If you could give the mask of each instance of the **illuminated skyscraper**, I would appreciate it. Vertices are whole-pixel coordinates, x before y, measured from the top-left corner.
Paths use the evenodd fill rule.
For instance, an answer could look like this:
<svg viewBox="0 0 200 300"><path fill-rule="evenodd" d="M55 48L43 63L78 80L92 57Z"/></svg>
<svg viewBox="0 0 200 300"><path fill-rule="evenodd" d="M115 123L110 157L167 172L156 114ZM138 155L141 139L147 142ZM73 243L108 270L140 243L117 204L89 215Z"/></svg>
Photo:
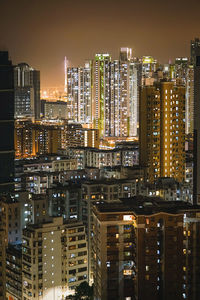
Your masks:
<svg viewBox="0 0 200 300"><path fill-rule="evenodd" d="M67 96L68 106L68 118L80 123L92 123L92 65L91 61L86 62L84 67L77 67L79 68L71 67L67 67L67 90L68 98Z"/></svg>
<svg viewBox="0 0 200 300"><path fill-rule="evenodd" d="M128 93L129 97L128 101L129 113L129 120L128 124L129 132L129 136L137 136L137 126L139 122L138 118L139 102L139 85L138 87L139 76L138 67L136 63L132 62L130 62L128 66L129 66L128 71L129 69L129 78Z"/></svg>
<svg viewBox="0 0 200 300"><path fill-rule="evenodd" d="M77 122L79 121L78 109L79 103L79 68L73 68L75 67L71 68L68 68L67 71L67 90L68 98L67 102L68 112L68 118L73 120Z"/></svg>
<svg viewBox="0 0 200 300"><path fill-rule="evenodd" d="M110 112L110 66L111 58L109 54L96 54L95 57L93 71L94 69L94 87L93 110L93 120L95 128L98 128L99 130L100 137L105 136L109 136L109 132L110 132L109 128Z"/></svg>
<svg viewBox="0 0 200 300"><path fill-rule="evenodd" d="M91 123L95 129L99 129L100 137L120 137L137 136L138 106L138 69L136 64L132 58L132 49L126 48L121 48L120 56L120 60L111 61L111 58L109 54L96 54L94 61L88 61L84 67L72 68L68 68L67 76L68 98L68 118L80 123Z"/></svg>
<svg viewBox="0 0 200 300"><path fill-rule="evenodd" d="M200 40L196 38L194 41L191 41L191 62L193 63L194 67L194 158L193 167L194 165L193 174L193 200L194 204L198 203L199 205L200 201L200 116L200 63Z"/></svg>
<svg viewBox="0 0 200 300"><path fill-rule="evenodd" d="M135 63L132 61L125 60L127 61L115 61L111 63L111 102L110 125L110 136L120 137L131 136L137 136L137 107L138 97L137 74L137 69Z"/></svg>
<svg viewBox="0 0 200 300"><path fill-rule="evenodd" d="M178 84L184 84L186 88L185 93L186 91L185 98L185 116L186 120L185 125L185 130L186 134L192 134L193 132L193 119L194 99L194 68L192 64L190 64L188 58L184 57L180 57L175 59L175 64L171 66L173 69L173 76L172 80L176 82Z"/></svg>
<svg viewBox="0 0 200 300"><path fill-rule="evenodd" d="M82 101L83 103L81 113L80 111L81 118L80 122L87 123L92 123L92 87L93 83L92 70L92 61L88 60L90 61L85 62L84 68L82 69L81 76L81 88L82 86L81 93L81 98L83 99Z"/></svg>
<svg viewBox="0 0 200 300"><path fill-rule="evenodd" d="M185 90L184 86L177 86L172 82L161 82L152 86L144 86L141 88L140 99L140 161L142 165L149 167L149 178L150 182L154 182L159 177L172 177L181 183L184 179L185 173Z"/></svg>
<svg viewBox="0 0 200 300"><path fill-rule="evenodd" d="M187 76L187 72L189 61L188 63L188 58L184 57L180 57L175 59L174 71L175 77L176 80L185 84Z"/></svg>
<svg viewBox="0 0 200 300"><path fill-rule="evenodd" d="M187 69L186 82L186 105L185 110L186 118L186 122L185 127L186 125L185 131L186 129L186 134L191 134L193 133L194 123L194 66L190 64Z"/></svg>
<svg viewBox="0 0 200 300"><path fill-rule="evenodd" d="M142 61L142 85L152 85L154 80L153 79L153 74L156 70L157 62L152 56L143 56Z"/></svg>
<svg viewBox="0 0 200 300"><path fill-rule="evenodd" d="M121 131L121 126L123 126L122 123L120 125L119 121L122 117L123 111L120 111L120 65L118 60L116 60L110 63L110 97L109 106L108 106L110 111L109 124L109 130L107 136L114 136L118 135Z"/></svg>
<svg viewBox="0 0 200 300"><path fill-rule="evenodd" d="M132 59L131 49L127 48L122 48L120 54L120 60L114 60L113 62L108 54L100 54L96 55L94 70L94 90L93 109L94 123L97 129L99 128L101 137L107 137L111 136L116 137L137 136L137 105L138 99L137 68Z"/></svg>
<svg viewBox="0 0 200 300"><path fill-rule="evenodd" d="M35 70L27 64L25 63L20 63L22 64L18 64L15 68L14 75L15 98L15 118L26 117L34 118L35 119L39 119L40 117L41 108L40 99L40 71Z"/></svg>
<svg viewBox="0 0 200 300"><path fill-rule="evenodd" d="M65 55L64 62L64 73L65 77L64 88L64 92L67 93L67 71L68 61L66 56Z"/></svg>

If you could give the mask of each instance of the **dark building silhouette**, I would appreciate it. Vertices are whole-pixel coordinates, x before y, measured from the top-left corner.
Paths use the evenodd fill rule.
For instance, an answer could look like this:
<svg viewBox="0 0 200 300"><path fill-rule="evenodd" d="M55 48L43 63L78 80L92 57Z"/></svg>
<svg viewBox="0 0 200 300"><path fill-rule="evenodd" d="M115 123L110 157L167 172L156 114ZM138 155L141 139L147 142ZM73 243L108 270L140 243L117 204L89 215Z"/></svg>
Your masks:
<svg viewBox="0 0 200 300"><path fill-rule="evenodd" d="M12 190L13 186L14 164L14 90L13 69L12 62L9 60L7 51L0 51L0 192L6 192Z"/></svg>
<svg viewBox="0 0 200 300"><path fill-rule="evenodd" d="M196 61L196 56L199 56L200 54L200 40L199 38L195 38L195 39L191 41L191 46L190 50L191 56L190 60L193 65L195 65Z"/></svg>

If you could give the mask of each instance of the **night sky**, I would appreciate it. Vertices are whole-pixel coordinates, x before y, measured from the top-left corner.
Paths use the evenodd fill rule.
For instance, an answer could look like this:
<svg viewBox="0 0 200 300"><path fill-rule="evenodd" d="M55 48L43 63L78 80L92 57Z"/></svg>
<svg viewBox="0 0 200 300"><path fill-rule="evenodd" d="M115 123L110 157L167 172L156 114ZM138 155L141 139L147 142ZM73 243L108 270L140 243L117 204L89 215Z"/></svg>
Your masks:
<svg viewBox="0 0 200 300"><path fill-rule="evenodd" d="M200 37L200 1L194 0L154 0L150 1L144 0L98 0L23 0L0 0L0 49L8 50L13 63L26 62L33 67L41 71L41 87L62 85L64 81L63 61L66 54L70 64L74 66L83 64L85 59L93 57L95 53L108 52L117 59L120 47L132 47L136 56L151 55L163 63L173 59L178 56L189 56L190 50L190 40L195 37Z"/></svg>

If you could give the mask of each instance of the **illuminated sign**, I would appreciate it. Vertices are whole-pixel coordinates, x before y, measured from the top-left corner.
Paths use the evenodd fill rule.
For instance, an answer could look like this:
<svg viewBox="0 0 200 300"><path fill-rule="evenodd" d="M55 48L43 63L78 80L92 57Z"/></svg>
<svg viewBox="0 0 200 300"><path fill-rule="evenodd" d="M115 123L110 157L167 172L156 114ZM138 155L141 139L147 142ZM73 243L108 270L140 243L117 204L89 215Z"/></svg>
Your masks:
<svg viewBox="0 0 200 300"><path fill-rule="evenodd" d="M123 218L124 221L131 221L135 220L134 216L132 215L124 215Z"/></svg>

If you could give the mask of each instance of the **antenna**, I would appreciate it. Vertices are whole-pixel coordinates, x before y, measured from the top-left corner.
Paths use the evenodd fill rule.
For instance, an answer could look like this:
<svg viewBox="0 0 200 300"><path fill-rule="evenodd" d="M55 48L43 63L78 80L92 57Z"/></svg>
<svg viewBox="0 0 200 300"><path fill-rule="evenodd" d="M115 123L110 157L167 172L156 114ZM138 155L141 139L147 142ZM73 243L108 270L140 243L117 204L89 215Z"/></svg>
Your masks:
<svg viewBox="0 0 200 300"><path fill-rule="evenodd" d="M64 62L64 67L65 81L64 88L64 92L67 93L67 73L68 61L66 56L65 55Z"/></svg>

